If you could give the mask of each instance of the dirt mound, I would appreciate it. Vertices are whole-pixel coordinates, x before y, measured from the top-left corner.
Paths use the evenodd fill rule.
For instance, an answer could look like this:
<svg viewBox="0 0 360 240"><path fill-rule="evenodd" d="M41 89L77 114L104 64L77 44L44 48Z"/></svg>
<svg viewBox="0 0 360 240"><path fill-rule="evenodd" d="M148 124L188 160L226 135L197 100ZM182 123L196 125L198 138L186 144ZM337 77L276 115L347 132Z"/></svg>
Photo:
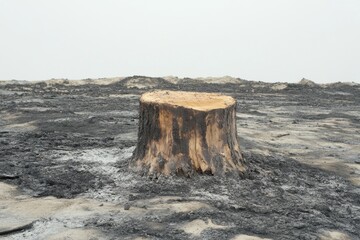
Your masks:
<svg viewBox="0 0 360 240"><path fill-rule="evenodd" d="M314 86L317 84L315 82L305 78L301 78L303 79L299 82L299 84L304 85L310 86Z"/></svg>
<svg viewBox="0 0 360 240"><path fill-rule="evenodd" d="M164 85L169 85L173 84L169 82L162 78L156 78L140 76L134 76L132 77L128 77L124 79L120 82L124 87L131 89L146 89L157 88Z"/></svg>

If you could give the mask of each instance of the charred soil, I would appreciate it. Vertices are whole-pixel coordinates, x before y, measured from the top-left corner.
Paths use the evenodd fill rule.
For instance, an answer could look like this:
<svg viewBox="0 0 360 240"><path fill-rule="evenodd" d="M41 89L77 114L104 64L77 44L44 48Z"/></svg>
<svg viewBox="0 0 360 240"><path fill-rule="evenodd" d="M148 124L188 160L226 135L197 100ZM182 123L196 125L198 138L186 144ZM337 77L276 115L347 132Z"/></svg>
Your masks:
<svg viewBox="0 0 360 240"><path fill-rule="evenodd" d="M100 204L109 203L114 205L111 211L93 211L85 217L73 216L63 217L52 214L36 219L32 228L20 233L5 235L11 239L34 239L45 238L59 231L58 223L65 225L60 229L89 229L96 230L100 239L133 239L137 237L152 239L235 239L243 234L262 238L281 239L320 239L333 230L351 239L360 239L360 170L358 162L360 157L360 86L344 84L316 85L312 86L297 84L269 84L238 79L238 83L207 83L190 79L184 79L174 82L165 79L134 76L105 84L90 83L77 85L64 81L57 83L52 82L26 83L9 82L0 84L0 181L19 187L19 191L31 198L41 198L53 196L59 199L74 199L83 198L96 201ZM217 92L234 97L237 101L237 124L241 147L248 170L246 178L195 175L191 178L162 176L152 179L129 171L129 162L137 141L139 98L141 94L152 89ZM11 203L2 203L0 197L0 215ZM188 226L200 222L199 231L193 229Z"/></svg>

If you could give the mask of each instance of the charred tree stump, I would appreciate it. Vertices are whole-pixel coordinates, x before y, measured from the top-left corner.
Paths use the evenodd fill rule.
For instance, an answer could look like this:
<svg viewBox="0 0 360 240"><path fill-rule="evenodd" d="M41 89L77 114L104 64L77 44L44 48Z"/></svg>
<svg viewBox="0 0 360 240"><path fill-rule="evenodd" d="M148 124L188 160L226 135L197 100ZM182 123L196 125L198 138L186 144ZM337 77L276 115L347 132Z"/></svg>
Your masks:
<svg viewBox="0 0 360 240"><path fill-rule="evenodd" d="M182 174L186 176L192 176L195 172L215 175L236 174L243 175L245 168L238 141L236 122L236 101L231 97L213 93L186 92L174 91L156 91L143 94L140 100L140 110L138 142L133 154L130 168L152 176Z"/></svg>

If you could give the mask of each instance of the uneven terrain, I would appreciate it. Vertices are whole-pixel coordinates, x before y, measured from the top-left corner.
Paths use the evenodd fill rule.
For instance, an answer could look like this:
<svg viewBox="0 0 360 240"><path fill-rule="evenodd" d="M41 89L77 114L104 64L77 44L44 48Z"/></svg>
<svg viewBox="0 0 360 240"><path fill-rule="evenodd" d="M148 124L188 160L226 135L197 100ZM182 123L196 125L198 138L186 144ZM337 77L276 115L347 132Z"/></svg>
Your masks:
<svg viewBox="0 0 360 240"><path fill-rule="evenodd" d="M0 238L11 239L238 239L360 239L360 85L343 83L319 85L305 79L298 84L253 82L231 77L202 79L134 77L75 81L57 80L38 82L0 81ZM237 124L241 147L249 171L245 178L198 175L188 178L180 176L151 178L128 171L128 165L137 140L139 98L141 94L152 89L217 92L237 98Z"/></svg>

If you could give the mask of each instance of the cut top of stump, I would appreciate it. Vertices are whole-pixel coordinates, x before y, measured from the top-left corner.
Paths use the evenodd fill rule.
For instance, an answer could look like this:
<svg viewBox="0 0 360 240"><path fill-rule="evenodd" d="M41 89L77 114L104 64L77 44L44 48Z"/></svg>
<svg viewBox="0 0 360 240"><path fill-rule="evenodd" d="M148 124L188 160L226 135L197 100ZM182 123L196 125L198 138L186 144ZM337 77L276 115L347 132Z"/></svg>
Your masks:
<svg viewBox="0 0 360 240"><path fill-rule="evenodd" d="M183 91L170 91L160 90L146 93L142 95L140 101L144 103L161 104L165 104L174 106L188 108L200 111L209 111L217 109L223 109L235 104L236 102L232 97L214 93L189 92Z"/></svg>

